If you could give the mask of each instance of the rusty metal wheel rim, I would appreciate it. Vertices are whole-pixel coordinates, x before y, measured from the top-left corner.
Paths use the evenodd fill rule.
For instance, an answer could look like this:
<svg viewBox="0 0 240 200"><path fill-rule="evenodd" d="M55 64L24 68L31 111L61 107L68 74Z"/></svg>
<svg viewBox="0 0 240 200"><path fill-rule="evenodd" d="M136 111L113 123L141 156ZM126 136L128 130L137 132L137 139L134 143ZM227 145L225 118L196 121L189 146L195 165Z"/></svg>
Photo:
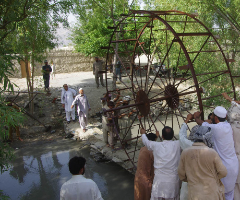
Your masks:
<svg viewBox="0 0 240 200"><path fill-rule="evenodd" d="M234 97L236 97L235 88L232 74L229 65L230 61L226 57L223 50L214 36L206 26L192 15L178 11L132 11L128 16L124 17L114 29L112 37L107 48L108 49L108 53L106 61L106 66L111 51L115 52L122 65L126 68L123 59L124 55L123 53L115 50L113 44L120 43L126 46L126 52L132 65L136 64L135 59L136 55L139 54L139 49L141 49L143 54L150 55L145 52L148 50L143 47L146 40L142 39L146 33L150 32L149 41L153 41L153 29L155 25L155 22L160 22L165 26L166 38L166 47L167 45L165 56L161 57L161 66L170 56L171 49L175 44L179 44L179 56L182 52L186 61L184 65L176 66L177 70L185 71L179 79L175 78L171 79L164 78L159 77L159 70L154 78L150 76L145 79L145 83L143 78L148 72L149 68L146 70L141 70L137 76L137 71L132 67L127 76L131 84L129 85L123 81L121 84L126 88L121 88L121 91L127 91L131 93L131 104L128 108L134 107L138 109L138 114L145 116L143 120L143 126L148 129L148 131L156 130L156 120L160 121L161 126L165 126L168 118L172 117L172 128L173 126L173 117L174 115L180 129L180 119L184 120L188 111L183 114L179 109L180 101L183 101L183 97L188 95L195 94L198 99L194 102L187 101L183 102L198 106L198 110L214 109L214 105L205 105L206 100L217 98L221 98L221 93L212 96L208 96L202 93L201 86L205 83L213 80L222 76L228 78L232 89L226 92L233 93ZM196 71L195 64L196 60L202 58L201 55L205 53L219 53L223 61L224 69L219 71L214 70L204 73L200 73ZM114 41L114 37L117 33L126 34L125 30L121 32L120 27L125 25L131 19L135 21L134 28L137 29L137 24L136 19L144 18L148 19L146 23L143 23L141 30L136 34L135 38L127 38L123 36L118 41ZM190 37L207 37L204 39L199 39L204 41L200 49L193 51L186 44L186 38ZM124 149L128 157L125 162L131 162L134 167L136 166L134 155L135 157L139 149L137 147L140 135L138 130L137 136L132 139L133 143L135 142L135 149L130 152ZM186 21L179 21L179 23L185 23L185 27L182 32L176 32L175 27L171 23L170 16L179 17L185 17ZM165 120L160 120L158 119L160 115L154 117L152 115L151 111L145 111L143 106L147 101L153 109L154 106L156 111L157 109L161 115L166 115ZM198 24L203 32L193 32L189 33L185 32L188 23ZM180 89L179 85L186 83L186 82L192 79L192 85L185 89ZM159 93L154 97L150 95L153 85L159 88ZM109 80L105 72L107 92L113 93L116 92L109 87ZM134 125L140 128L141 124L135 116L130 126ZM139 100L139 94L144 95L144 101ZM163 106L159 107L157 103L166 101ZM213 50L208 50L207 48L211 47L210 41L214 46ZM131 54L129 50L129 45L134 48ZM148 66L153 59L148 57ZM152 84L148 85L146 82L152 80ZM114 110L120 110L124 107L119 107ZM121 144L125 142L119 137ZM209 77L199 81L204 76ZM170 33L172 36L168 41L167 37L170 37ZM204 118L204 111L202 114L202 118ZM126 127L127 131L131 128ZM156 45L155 41L151 43ZM195 57L191 55L195 53ZM149 109L147 105L145 109ZM160 82L155 81L160 79ZM139 60L139 65L141 64Z"/></svg>

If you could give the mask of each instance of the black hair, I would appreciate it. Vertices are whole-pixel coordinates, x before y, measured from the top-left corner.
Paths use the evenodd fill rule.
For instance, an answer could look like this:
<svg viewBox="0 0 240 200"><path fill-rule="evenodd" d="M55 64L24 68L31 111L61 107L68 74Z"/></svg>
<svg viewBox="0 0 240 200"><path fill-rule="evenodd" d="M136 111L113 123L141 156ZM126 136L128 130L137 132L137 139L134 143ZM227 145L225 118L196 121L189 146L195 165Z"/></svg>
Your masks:
<svg viewBox="0 0 240 200"><path fill-rule="evenodd" d="M227 119L226 118L222 118L217 116L217 115L214 114L214 116L216 116L218 118L219 122L223 122Z"/></svg>
<svg viewBox="0 0 240 200"><path fill-rule="evenodd" d="M208 120L210 120L213 113L211 112L208 116Z"/></svg>
<svg viewBox="0 0 240 200"><path fill-rule="evenodd" d="M155 141L157 137L156 134L152 133L150 133L146 134L146 135L148 139L148 140L153 141Z"/></svg>
<svg viewBox="0 0 240 200"><path fill-rule="evenodd" d="M201 139L197 139L193 141L196 142L200 142L204 143L205 142Z"/></svg>
<svg viewBox="0 0 240 200"><path fill-rule="evenodd" d="M115 105L113 101L109 101L107 105L109 106L107 107L112 106L114 107Z"/></svg>
<svg viewBox="0 0 240 200"><path fill-rule="evenodd" d="M172 128L167 126L165 126L162 130L162 137L166 140L172 140L173 136L174 136L174 132Z"/></svg>
<svg viewBox="0 0 240 200"><path fill-rule="evenodd" d="M70 159L68 164L70 173L73 175L78 175L81 169L84 168L86 161L86 159L82 157L74 156L76 157L74 157Z"/></svg>

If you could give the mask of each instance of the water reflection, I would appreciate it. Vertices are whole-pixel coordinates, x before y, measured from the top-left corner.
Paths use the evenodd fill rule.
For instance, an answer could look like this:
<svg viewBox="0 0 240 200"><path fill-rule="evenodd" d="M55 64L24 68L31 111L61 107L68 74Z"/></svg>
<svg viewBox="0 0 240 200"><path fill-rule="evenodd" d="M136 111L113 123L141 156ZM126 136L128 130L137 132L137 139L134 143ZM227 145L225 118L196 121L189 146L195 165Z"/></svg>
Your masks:
<svg viewBox="0 0 240 200"><path fill-rule="evenodd" d="M52 200L59 199L59 194L62 184L71 178L71 174L69 172L67 164L70 158L77 155L85 157L87 161L86 174L85 176L94 180L98 186L104 199L133 199L133 182L134 176L130 174L126 171L113 163L96 163L89 155L89 146L79 150L81 143L69 140L62 141L43 145L38 145L21 149L16 152L16 159L12 162L12 166L10 170L0 175L0 189L13 200L18 199L26 200L50 199Z"/></svg>

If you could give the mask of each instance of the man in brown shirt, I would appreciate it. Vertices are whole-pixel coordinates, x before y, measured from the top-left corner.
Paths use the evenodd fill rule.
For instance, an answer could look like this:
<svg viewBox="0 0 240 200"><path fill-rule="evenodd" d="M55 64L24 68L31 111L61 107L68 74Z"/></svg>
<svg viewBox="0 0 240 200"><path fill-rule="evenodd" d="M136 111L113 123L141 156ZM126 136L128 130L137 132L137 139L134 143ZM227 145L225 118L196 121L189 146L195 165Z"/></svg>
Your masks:
<svg viewBox="0 0 240 200"><path fill-rule="evenodd" d="M178 169L179 178L183 181L188 182L188 200L203 199L225 200L224 191L224 187L220 179L227 175L227 169L223 164L218 154L215 150L208 147L206 145L204 142L204 136L203 134L204 130L198 129L193 136L194 142L192 146L187 148L182 152ZM203 129L208 129L211 127L200 127Z"/></svg>
<svg viewBox="0 0 240 200"><path fill-rule="evenodd" d="M140 151L138 159L137 170L135 175L134 186L134 200L149 200L151 197L151 192L154 175L154 168L153 164L154 160L152 151L149 151L146 146L145 146L141 148ZM146 135L149 141L156 141L157 137L156 134L150 133Z"/></svg>

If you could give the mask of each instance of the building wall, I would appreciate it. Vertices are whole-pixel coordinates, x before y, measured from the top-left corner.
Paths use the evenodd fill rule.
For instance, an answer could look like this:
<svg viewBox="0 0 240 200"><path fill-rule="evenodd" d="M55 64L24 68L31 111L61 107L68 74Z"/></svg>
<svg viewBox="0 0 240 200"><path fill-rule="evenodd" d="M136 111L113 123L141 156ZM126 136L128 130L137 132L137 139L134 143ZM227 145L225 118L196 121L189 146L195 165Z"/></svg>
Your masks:
<svg viewBox="0 0 240 200"><path fill-rule="evenodd" d="M64 47L62 48L58 48L51 50L47 52L46 59L48 60L48 64L51 65L52 60L55 65L55 73L66 73L84 71L92 71L92 66L95 61L94 57L87 57L79 53L75 53L73 47ZM11 77L20 78L22 78L21 67L20 63L16 62L18 61L13 61L15 71ZM34 76L38 76L42 75L41 71L42 67L44 64L44 59L42 63L36 63L34 71Z"/></svg>

